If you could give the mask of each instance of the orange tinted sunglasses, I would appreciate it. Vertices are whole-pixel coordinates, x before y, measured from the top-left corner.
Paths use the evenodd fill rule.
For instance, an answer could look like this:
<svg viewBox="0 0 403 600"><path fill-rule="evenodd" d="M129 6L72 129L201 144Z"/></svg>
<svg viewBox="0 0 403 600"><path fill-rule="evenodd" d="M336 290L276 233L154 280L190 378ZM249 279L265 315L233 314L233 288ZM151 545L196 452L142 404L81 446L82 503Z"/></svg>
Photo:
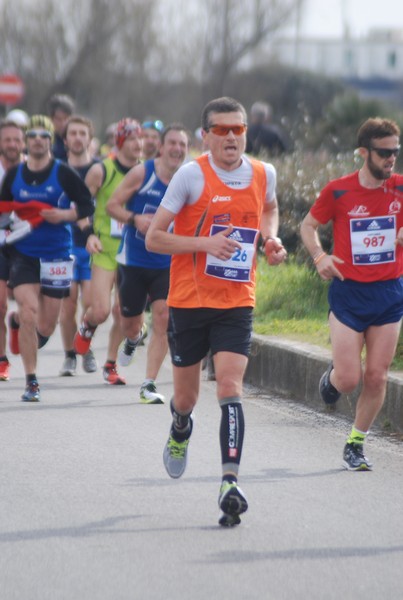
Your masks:
<svg viewBox="0 0 403 600"><path fill-rule="evenodd" d="M247 127L245 124L239 125L215 125L213 124L208 126L207 131L210 131L216 135L223 137L228 135L231 130L235 136L239 136L245 133Z"/></svg>

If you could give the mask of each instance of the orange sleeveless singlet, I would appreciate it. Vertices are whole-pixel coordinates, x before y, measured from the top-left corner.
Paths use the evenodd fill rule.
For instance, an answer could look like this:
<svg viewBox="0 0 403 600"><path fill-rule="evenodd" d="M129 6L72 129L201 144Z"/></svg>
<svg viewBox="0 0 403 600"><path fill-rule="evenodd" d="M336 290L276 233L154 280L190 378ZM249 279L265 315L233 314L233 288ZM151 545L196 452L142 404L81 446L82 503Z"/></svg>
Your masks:
<svg viewBox="0 0 403 600"><path fill-rule="evenodd" d="M247 188L235 190L225 185L219 178L211 166L207 155L203 155L197 159L205 179L203 192L195 204L185 206L175 218L174 225L174 233L187 236L208 236L220 229L226 228L230 223L235 227L232 236L243 244L243 249L234 255L230 261L218 261L205 253L173 255L171 263L170 278L170 288L167 302L169 306L180 308L215 308L254 307L255 301L256 245L267 188L265 169L261 162L251 159L253 170L252 181ZM244 265L249 268L241 269Z"/></svg>

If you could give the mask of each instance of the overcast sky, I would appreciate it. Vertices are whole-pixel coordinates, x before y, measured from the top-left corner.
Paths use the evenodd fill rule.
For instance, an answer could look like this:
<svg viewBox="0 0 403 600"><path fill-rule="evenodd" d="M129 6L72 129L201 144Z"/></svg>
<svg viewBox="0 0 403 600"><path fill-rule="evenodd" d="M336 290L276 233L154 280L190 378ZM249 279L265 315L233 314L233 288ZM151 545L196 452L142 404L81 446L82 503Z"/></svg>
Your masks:
<svg viewBox="0 0 403 600"><path fill-rule="evenodd" d="M307 0L301 24L301 34L305 35L333 37L339 38L343 32L343 19L347 21L352 36L365 36L369 29L376 27L397 28L403 28L403 0Z"/></svg>

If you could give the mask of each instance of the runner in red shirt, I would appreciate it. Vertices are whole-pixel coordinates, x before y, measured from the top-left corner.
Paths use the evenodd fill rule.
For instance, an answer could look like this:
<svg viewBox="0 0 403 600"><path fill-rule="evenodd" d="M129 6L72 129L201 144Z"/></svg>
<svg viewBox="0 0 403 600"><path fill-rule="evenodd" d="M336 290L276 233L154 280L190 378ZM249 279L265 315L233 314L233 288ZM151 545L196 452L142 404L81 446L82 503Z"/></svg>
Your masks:
<svg viewBox="0 0 403 600"><path fill-rule="evenodd" d="M359 171L331 182L322 191L301 226L302 239L322 279L332 280L329 290L329 321L333 360L320 380L319 391L324 403L335 404L342 393L352 393L362 378L362 389L358 399L354 425L344 448L343 463L348 470L371 470L372 465L363 453L364 441L384 402L388 370L395 354L403 312L403 284L401 279L403 262L403 176L392 174L400 148L400 129L394 121L378 118L370 118L362 125L358 133L359 153L365 162ZM324 252L319 239L318 227L332 221L334 244L333 255ZM365 365L363 370L361 356L364 344L366 348Z"/></svg>

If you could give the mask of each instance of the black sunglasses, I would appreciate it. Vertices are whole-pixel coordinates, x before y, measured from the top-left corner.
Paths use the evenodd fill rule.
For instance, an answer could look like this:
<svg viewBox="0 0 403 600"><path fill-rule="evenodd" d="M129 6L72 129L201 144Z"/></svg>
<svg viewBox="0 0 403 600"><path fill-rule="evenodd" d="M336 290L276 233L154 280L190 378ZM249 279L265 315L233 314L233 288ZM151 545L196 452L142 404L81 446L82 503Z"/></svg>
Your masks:
<svg viewBox="0 0 403 600"><path fill-rule="evenodd" d="M369 147L370 152L371 151L375 151L378 155L381 158L385 158L383 159L389 158L393 156L397 157L400 151L400 146L396 147L398 148L390 149L385 148Z"/></svg>
<svg viewBox="0 0 403 600"><path fill-rule="evenodd" d="M38 137L42 138L43 139L49 139L52 137L50 132L42 130L36 131L38 130L31 130L27 131L26 136L27 138L32 139Z"/></svg>

